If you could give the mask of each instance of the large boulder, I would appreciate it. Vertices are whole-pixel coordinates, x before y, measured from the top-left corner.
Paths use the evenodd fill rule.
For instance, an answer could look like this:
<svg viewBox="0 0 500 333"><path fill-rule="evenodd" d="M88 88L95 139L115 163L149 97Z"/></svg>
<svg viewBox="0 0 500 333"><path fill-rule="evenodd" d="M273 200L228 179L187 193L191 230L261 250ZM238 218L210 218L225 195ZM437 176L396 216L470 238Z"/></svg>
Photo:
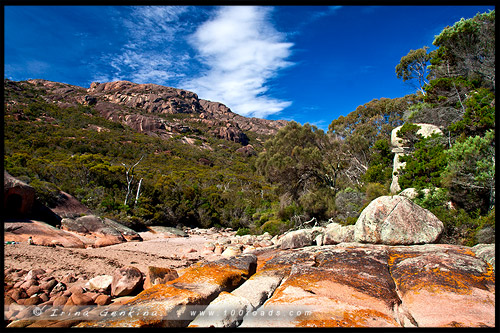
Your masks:
<svg viewBox="0 0 500 333"><path fill-rule="evenodd" d="M91 214L91 210L80 202L74 197L66 192L60 191L58 197L57 201L54 207L49 207L53 212L62 218L74 218L83 215Z"/></svg>
<svg viewBox="0 0 500 333"><path fill-rule="evenodd" d="M316 237L324 232L324 228L320 227L313 227L315 228L302 229L289 232L284 235L280 238L280 245L281 249L288 249L299 248L313 245L313 243Z"/></svg>
<svg viewBox="0 0 500 333"><path fill-rule="evenodd" d="M142 240L141 236L135 231L112 220L105 218L101 218L94 215L86 215L75 219L69 218L65 218L61 220L62 229L76 233L86 237L90 236L94 238L93 247L100 247L117 244L128 241L135 240Z"/></svg>
<svg viewBox="0 0 500 333"><path fill-rule="evenodd" d="M137 232L130 228L122 224L110 219L106 218L104 218L104 224L116 230L128 241L142 241L142 237Z"/></svg>
<svg viewBox="0 0 500 333"><path fill-rule="evenodd" d="M113 280L113 276L109 275L99 275L89 280L87 285L90 290L104 290L106 291L110 289Z"/></svg>
<svg viewBox="0 0 500 333"><path fill-rule="evenodd" d="M21 217L29 215L32 211L33 205L35 201L35 189L24 182L15 178L5 171L4 172L4 211L7 216Z"/></svg>
<svg viewBox="0 0 500 333"><path fill-rule="evenodd" d="M370 243L394 245L405 245L431 243L438 241L444 229L444 225L435 215L404 197L400 196L381 196L372 201L362 212L357 221L354 227L354 241L364 243Z"/></svg>
<svg viewBox="0 0 500 333"><path fill-rule="evenodd" d="M117 297L125 296L129 295L135 291L142 287L143 277L141 271L137 268L132 266L128 266L117 269L113 274L113 278L111 286L111 295Z"/></svg>
<svg viewBox="0 0 500 333"><path fill-rule="evenodd" d="M334 222L329 224L325 228L325 232L323 238L323 244L326 245L336 244L344 242L352 242L354 237L354 225L343 226L339 224Z"/></svg>

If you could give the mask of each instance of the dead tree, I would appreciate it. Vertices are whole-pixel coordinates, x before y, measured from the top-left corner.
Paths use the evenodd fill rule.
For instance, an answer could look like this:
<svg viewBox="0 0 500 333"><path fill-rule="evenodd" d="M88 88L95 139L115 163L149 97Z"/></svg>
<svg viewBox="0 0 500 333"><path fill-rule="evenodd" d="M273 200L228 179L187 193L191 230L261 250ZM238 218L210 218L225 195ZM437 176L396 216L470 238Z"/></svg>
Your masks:
<svg viewBox="0 0 500 333"><path fill-rule="evenodd" d="M127 167L123 162L122 164L126 169L127 190L126 196L125 198L124 205L127 205L128 200L131 192L132 190L132 184L134 177L134 176L133 172L135 167L141 162L144 157L144 155L140 158L141 159L127 169Z"/></svg>
<svg viewBox="0 0 500 333"><path fill-rule="evenodd" d="M135 205L137 205L140 194L141 185L143 180L143 179L142 177L139 181L138 187L135 200Z"/></svg>

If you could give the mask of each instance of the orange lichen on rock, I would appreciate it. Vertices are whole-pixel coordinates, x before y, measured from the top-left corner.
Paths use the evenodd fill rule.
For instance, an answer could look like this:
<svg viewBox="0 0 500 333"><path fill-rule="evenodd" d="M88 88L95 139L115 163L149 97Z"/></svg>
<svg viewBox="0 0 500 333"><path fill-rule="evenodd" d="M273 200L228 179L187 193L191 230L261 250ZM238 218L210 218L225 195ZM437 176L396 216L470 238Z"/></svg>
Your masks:
<svg viewBox="0 0 500 333"><path fill-rule="evenodd" d="M179 283L188 284L190 283L195 284L213 284L221 286L224 289L228 288L231 289L240 284L244 277L248 275L248 270L244 270L233 267L229 265L225 266L215 265L207 265L203 266L197 266L193 267L187 271L180 277L166 284L170 284L175 285Z"/></svg>
<svg viewBox="0 0 500 333"><path fill-rule="evenodd" d="M340 317L334 313L328 312L317 312L310 315L301 315L295 319L295 326L298 327L395 327L399 326L397 322L393 318L382 312L366 309L360 309L362 310L344 311Z"/></svg>
<svg viewBox="0 0 500 333"><path fill-rule="evenodd" d="M446 291L461 294L470 294L472 288L489 289L489 285L494 284L495 278L491 265L468 253L462 251L424 252L411 252L411 250L405 253L403 252L390 252L389 269L399 289L402 294L410 290L415 290L426 289L433 292L442 292Z"/></svg>
<svg viewBox="0 0 500 333"><path fill-rule="evenodd" d="M291 305L313 307L313 316L302 317L295 320L283 321L279 324L287 326L324 327L339 327L343 326L362 327L372 327L377 326L396 327L401 325L394 319L393 306L400 301L395 291L395 286L387 268L387 253L383 250L349 249L330 247L325 247L315 252L312 263L305 258L311 258L311 253L307 256L294 255L303 259L302 264L299 260L293 265L289 276L276 290L273 295L265 304L263 308L276 307Z"/></svg>
<svg viewBox="0 0 500 333"><path fill-rule="evenodd" d="M424 327L465 326L494 326L496 320L490 314L494 313L495 303L494 286L495 282L494 271L491 265L476 256L473 252L458 246L454 247L446 245L435 246L398 248L394 247L390 249L389 269L399 292L399 296L418 325Z"/></svg>
<svg viewBox="0 0 500 333"><path fill-rule="evenodd" d="M219 260L214 262L202 263L191 266L185 273L176 279L163 284L159 284L141 292L135 297L125 302L125 310L136 307L135 316L116 320L105 320L86 323L78 327L186 327L190 321L182 320L176 320L176 316L183 311L185 305L207 305L222 291L235 289L247 277L255 272L256 257L251 255L243 255L243 256ZM147 312L147 316L143 314Z"/></svg>

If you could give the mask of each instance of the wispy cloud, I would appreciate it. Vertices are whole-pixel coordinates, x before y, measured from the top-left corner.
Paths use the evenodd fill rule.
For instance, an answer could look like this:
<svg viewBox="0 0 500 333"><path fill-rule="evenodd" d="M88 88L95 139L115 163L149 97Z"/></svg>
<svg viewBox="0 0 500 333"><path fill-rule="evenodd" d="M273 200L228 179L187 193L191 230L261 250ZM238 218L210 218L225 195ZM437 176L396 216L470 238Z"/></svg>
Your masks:
<svg viewBox="0 0 500 333"><path fill-rule="evenodd" d="M110 81L126 79L139 83L151 83L166 84L170 81L175 81L184 76L183 69L188 66L189 56L185 47L174 47L180 42L178 37L192 32L192 23L182 19L183 15L188 14L195 7L173 6L138 6L133 8L126 18L121 18L119 23L128 41L122 45L119 52L103 55L101 60L111 66L111 70L104 73L96 73L95 77L106 78Z"/></svg>
<svg viewBox="0 0 500 333"><path fill-rule="evenodd" d="M216 12L214 17L202 24L190 38L190 44L199 52L199 59L207 68L200 76L184 81L185 88L196 92L202 98L221 102L229 106L233 111L246 116L264 117L281 111L291 105L290 101L279 100L268 95L270 80L278 76L281 70L294 64L286 60L291 54L292 43L285 42L285 36L276 30L271 23L269 17L271 9L264 7L238 6L220 7Z"/></svg>
<svg viewBox="0 0 500 333"><path fill-rule="evenodd" d="M277 31L271 22L271 7L236 6L204 8L193 6L139 6L127 8L127 13L120 12L119 26L124 35L119 50L103 55L98 62L106 64L105 68L95 66L94 77L102 81L129 80L138 83L156 83L190 90L196 93L202 98L223 103L237 113L247 116L263 117L277 113L290 106L292 102L272 97L270 91L272 80L278 77L283 69L294 65L288 60L293 44L285 41L286 35Z"/></svg>
<svg viewBox="0 0 500 333"><path fill-rule="evenodd" d="M321 19L325 17L334 15L344 6L319 6L317 7L313 7L312 11L307 13L304 17L294 25L293 31L287 33L291 36L302 34L304 29L308 26Z"/></svg>

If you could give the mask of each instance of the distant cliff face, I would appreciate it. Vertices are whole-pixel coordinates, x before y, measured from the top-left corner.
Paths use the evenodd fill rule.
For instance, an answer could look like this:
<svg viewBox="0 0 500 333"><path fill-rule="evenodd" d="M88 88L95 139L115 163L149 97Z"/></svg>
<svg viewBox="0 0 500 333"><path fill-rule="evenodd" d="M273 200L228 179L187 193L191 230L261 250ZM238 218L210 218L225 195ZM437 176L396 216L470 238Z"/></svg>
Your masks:
<svg viewBox="0 0 500 333"><path fill-rule="evenodd" d="M126 81L114 81L116 82L101 83L93 82L87 92L90 98L96 98L101 100L134 108L140 108L149 113L166 114L189 113L202 113L203 110L199 102L198 96L194 93L183 90L152 84L136 84Z"/></svg>
<svg viewBox="0 0 500 333"><path fill-rule="evenodd" d="M138 84L127 81L119 81L103 83L94 82L88 89L67 84L38 79L28 81L28 83L43 91L43 98L48 101L68 106L79 104L92 106L106 119L119 122L135 130L164 138L169 138L179 134L208 135L246 145L250 142L246 133L253 132L258 136L267 136L275 134L278 130L286 125L287 121L283 120L274 121L256 118L248 118L232 112L228 107L221 103L199 99L198 95L189 91L153 84ZM204 131L199 131L200 125Z"/></svg>

